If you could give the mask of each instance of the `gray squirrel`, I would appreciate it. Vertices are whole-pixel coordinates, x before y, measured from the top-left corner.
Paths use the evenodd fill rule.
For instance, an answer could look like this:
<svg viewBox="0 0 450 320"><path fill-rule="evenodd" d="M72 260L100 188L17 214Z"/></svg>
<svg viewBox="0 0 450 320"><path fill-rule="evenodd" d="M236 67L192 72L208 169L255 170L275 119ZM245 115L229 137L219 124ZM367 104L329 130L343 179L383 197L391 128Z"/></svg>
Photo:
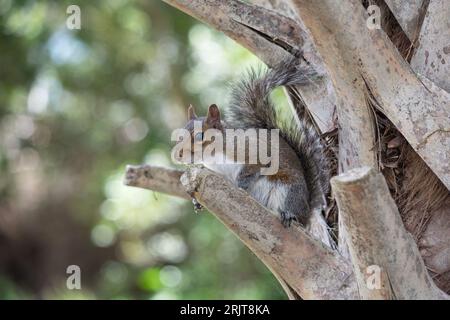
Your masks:
<svg viewBox="0 0 450 320"><path fill-rule="evenodd" d="M298 58L282 62L271 69L263 72L257 72L251 69L247 76L233 86L230 105L225 114L225 120L222 119L219 109L215 104L210 106L206 117L197 117L192 104L188 110L188 121L185 127L189 133L191 146L198 144L205 146L211 142L203 133L208 129L219 130L225 137L227 128L238 129L279 129L279 167L277 172L271 175L260 175L261 164L246 164L227 163L219 165L212 165L206 161L202 164L212 170L227 177L238 187L243 189L264 206L280 214L282 224L286 227L295 219L305 227L313 210L322 209L326 206L326 196L329 190L329 169L321 138L310 123L307 113L303 112L298 122L282 123L277 118L277 114L269 96L273 89L282 86L304 85L317 78L317 74L308 63L302 67L298 62ZM201 130L194 130L194 121L199 121ZM177 156L180 160L183 154L179 152Z"/></svg>

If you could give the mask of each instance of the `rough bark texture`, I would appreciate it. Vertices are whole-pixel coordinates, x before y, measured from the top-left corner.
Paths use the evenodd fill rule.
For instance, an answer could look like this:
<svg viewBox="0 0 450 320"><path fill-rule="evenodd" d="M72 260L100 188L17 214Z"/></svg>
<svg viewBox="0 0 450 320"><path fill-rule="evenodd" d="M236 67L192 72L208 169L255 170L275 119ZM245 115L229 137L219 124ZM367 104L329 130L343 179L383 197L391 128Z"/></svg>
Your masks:
<svg viewBox="0 0 450 320"><path fill-rule="evenodd" d="M424 229L422 234L417 237L421 254L424 258L427 266L431 271L440 287L450 293L450 191L446 196L442 188L431 182L428 187L429 193L424 190L420 193L429 196L424 210L424 206L417 205L412 209L408 217L416 217L411 220L417 225L408 227L414 230ZM450 40L449 36L450 32L450 2L443 0L428 0L423 2L417 29L418 44L411 61L411 66L414 71L426 77L445 90L450 93ZM430 176L420 182L430 181ZM446 198L439 202L435 200L443 197ZM410 175L416 175L416 172L411 172ZM436 195L433 198L432 192Z"/></svg>
<svg viewBox="0 0 450 320"><path fill-rule="evenodd" d="M292 1L294 7L305 26L310 32L317 49L325 64L336 92L337 100L337 115L340 127L339 138L339 168L340 172L363 165L376 166L376 157L373 147L375 143L374 134L374 126L371 112L365 98L365 84L353 60L354 48L350 49L345 41L339 41L336 36L337 32L343 38L351 29L335 21L341 18L343 7L339 2L334 2L333 8L326 8L316 7L315 4L324 3L323 1ZM331 20L325 22L322 18ZM332 11L327 9L337 10Z"/></svg>
<svg viewBox="0 0 450 320"><path fill-rule="evenodd" d="M180 183L180 177L184 172L179 170L156 167L148 165L137 166L127 165L124 184L130 186L134 186L160 192L190 200L191 198L188 194L185 189Z"/></svg>
<svg viewBox="0 0 450 320"><path fill-rule="evenodd" d="M345 227L349 234L349 247L361 297L367 299L440 299L449 297L437 288L430 277L412 237L405 229L394 201L391 196L384 178L381 174L368 167L351 170L342 175L332 178L331 183ZM367 284L369 276L366 269L373 265L379 266L381 270L381 281L378 289L368 288Z"/></svg>
<svg viewBox="0 0 450 320"><path fill-rule="evenodd" d="M413 70L423 75L440 87L450 93L450 38L449 34L450 30L450 5L448 0L431 0L420 32L419 43L411 63Z"/></svg>
<svg viewBox="0 0 450 320"><path fill-rule="evenodd" d="M419 31L418 27L420 22L421 10L424 0L384 0L389 7L397 19L398 22L410 40L413 41L416 39Z"/></svg>

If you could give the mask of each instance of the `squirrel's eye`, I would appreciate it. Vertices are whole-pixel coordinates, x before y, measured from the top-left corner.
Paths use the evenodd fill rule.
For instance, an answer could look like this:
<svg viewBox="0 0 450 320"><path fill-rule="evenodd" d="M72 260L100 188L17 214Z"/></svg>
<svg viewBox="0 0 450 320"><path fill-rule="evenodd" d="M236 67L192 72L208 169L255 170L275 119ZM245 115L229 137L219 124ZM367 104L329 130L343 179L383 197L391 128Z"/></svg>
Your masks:
<svg viewBox="0 0 450 320"><path fill-rule="evenodd" d="M203 141L203 132L200 132L196 133L194 137L195 141Z"/></svg>

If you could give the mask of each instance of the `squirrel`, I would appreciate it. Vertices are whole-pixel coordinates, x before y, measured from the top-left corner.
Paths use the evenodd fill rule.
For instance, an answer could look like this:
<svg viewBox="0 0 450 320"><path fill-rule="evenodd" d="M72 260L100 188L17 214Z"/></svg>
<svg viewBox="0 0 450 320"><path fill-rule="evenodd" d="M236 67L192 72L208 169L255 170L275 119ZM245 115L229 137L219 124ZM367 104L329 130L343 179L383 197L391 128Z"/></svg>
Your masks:
<svg viewBox="0 0 450 320"><path fill-rule="evenodd" d="M206 167L229 178L236 186L246 191L261 204L280 214L282 224L289 227L294 219L305 227L313 210L323 210L326 205L326 196L329 191L329 167L321 138L312 125L307 112L302 112L297 122L281 123L277 118L277 114L269 96L273 89L282 86L305 85L319 76L308 64L301 66L297 59L291 58L263 72L258 72L253 69L249 71L248 75L232 87L231 104L226 110L223 121L219 108L214 104L210 106L206 117L198 117L191 104L188 109L188 121L184 129L189 133L191 146L198 143L204 147L211 141L206 138L205 131L209 129L216 129L225 136L228 129L279 129L278 149L279 153L279 167L276 173L269 175L261 175L260 170L263 164L234 163L214 164L204 161L200 162ZM194 121L200 121L200 126L195 131ZM175 157L179 160L183 155L181 150ZM248 160L248 147L245 151Z"/></svg>

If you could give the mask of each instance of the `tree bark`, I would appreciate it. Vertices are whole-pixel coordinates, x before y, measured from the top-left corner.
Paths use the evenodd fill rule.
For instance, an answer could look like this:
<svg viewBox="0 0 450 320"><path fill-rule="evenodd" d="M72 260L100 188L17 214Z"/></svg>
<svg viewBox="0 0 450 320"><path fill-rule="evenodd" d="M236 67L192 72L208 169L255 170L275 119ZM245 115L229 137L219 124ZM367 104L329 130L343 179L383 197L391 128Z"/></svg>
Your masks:
<svg viewBox="0 0 450 320"><path fill-rule="evenodd" d="M405 229L397 208L390 194L384 178L381 174L368 167L351 170L342 175L332 178L331 183L345 227L349 234L349 247L360 294L363 299L448 299L449 297L435 286L427 271L413 238ZM369 286L371 274L367 275L372 265L380 270L379 284L375 286Z"/></svg>
<svg viewBox="0 0 450 320"><path fill-rule="evenodd" d="M423 75L440 87L450 93L450 41L449 36L450 28L449 24L450 10L450 6L448 0L431 0L428 6L428 10L425 16L418 41L419 43L411 62L411 65L414 71Z"/></svg>
<svg viewBox="0 0 450 320"><path fill-rule="evenodd" d="M385 0L386 4L387 4L405 33L412 42L416 41L419 31L419 26L422 14L421 9L423 8L424 2L428 2L430 0Z"/></svg>

